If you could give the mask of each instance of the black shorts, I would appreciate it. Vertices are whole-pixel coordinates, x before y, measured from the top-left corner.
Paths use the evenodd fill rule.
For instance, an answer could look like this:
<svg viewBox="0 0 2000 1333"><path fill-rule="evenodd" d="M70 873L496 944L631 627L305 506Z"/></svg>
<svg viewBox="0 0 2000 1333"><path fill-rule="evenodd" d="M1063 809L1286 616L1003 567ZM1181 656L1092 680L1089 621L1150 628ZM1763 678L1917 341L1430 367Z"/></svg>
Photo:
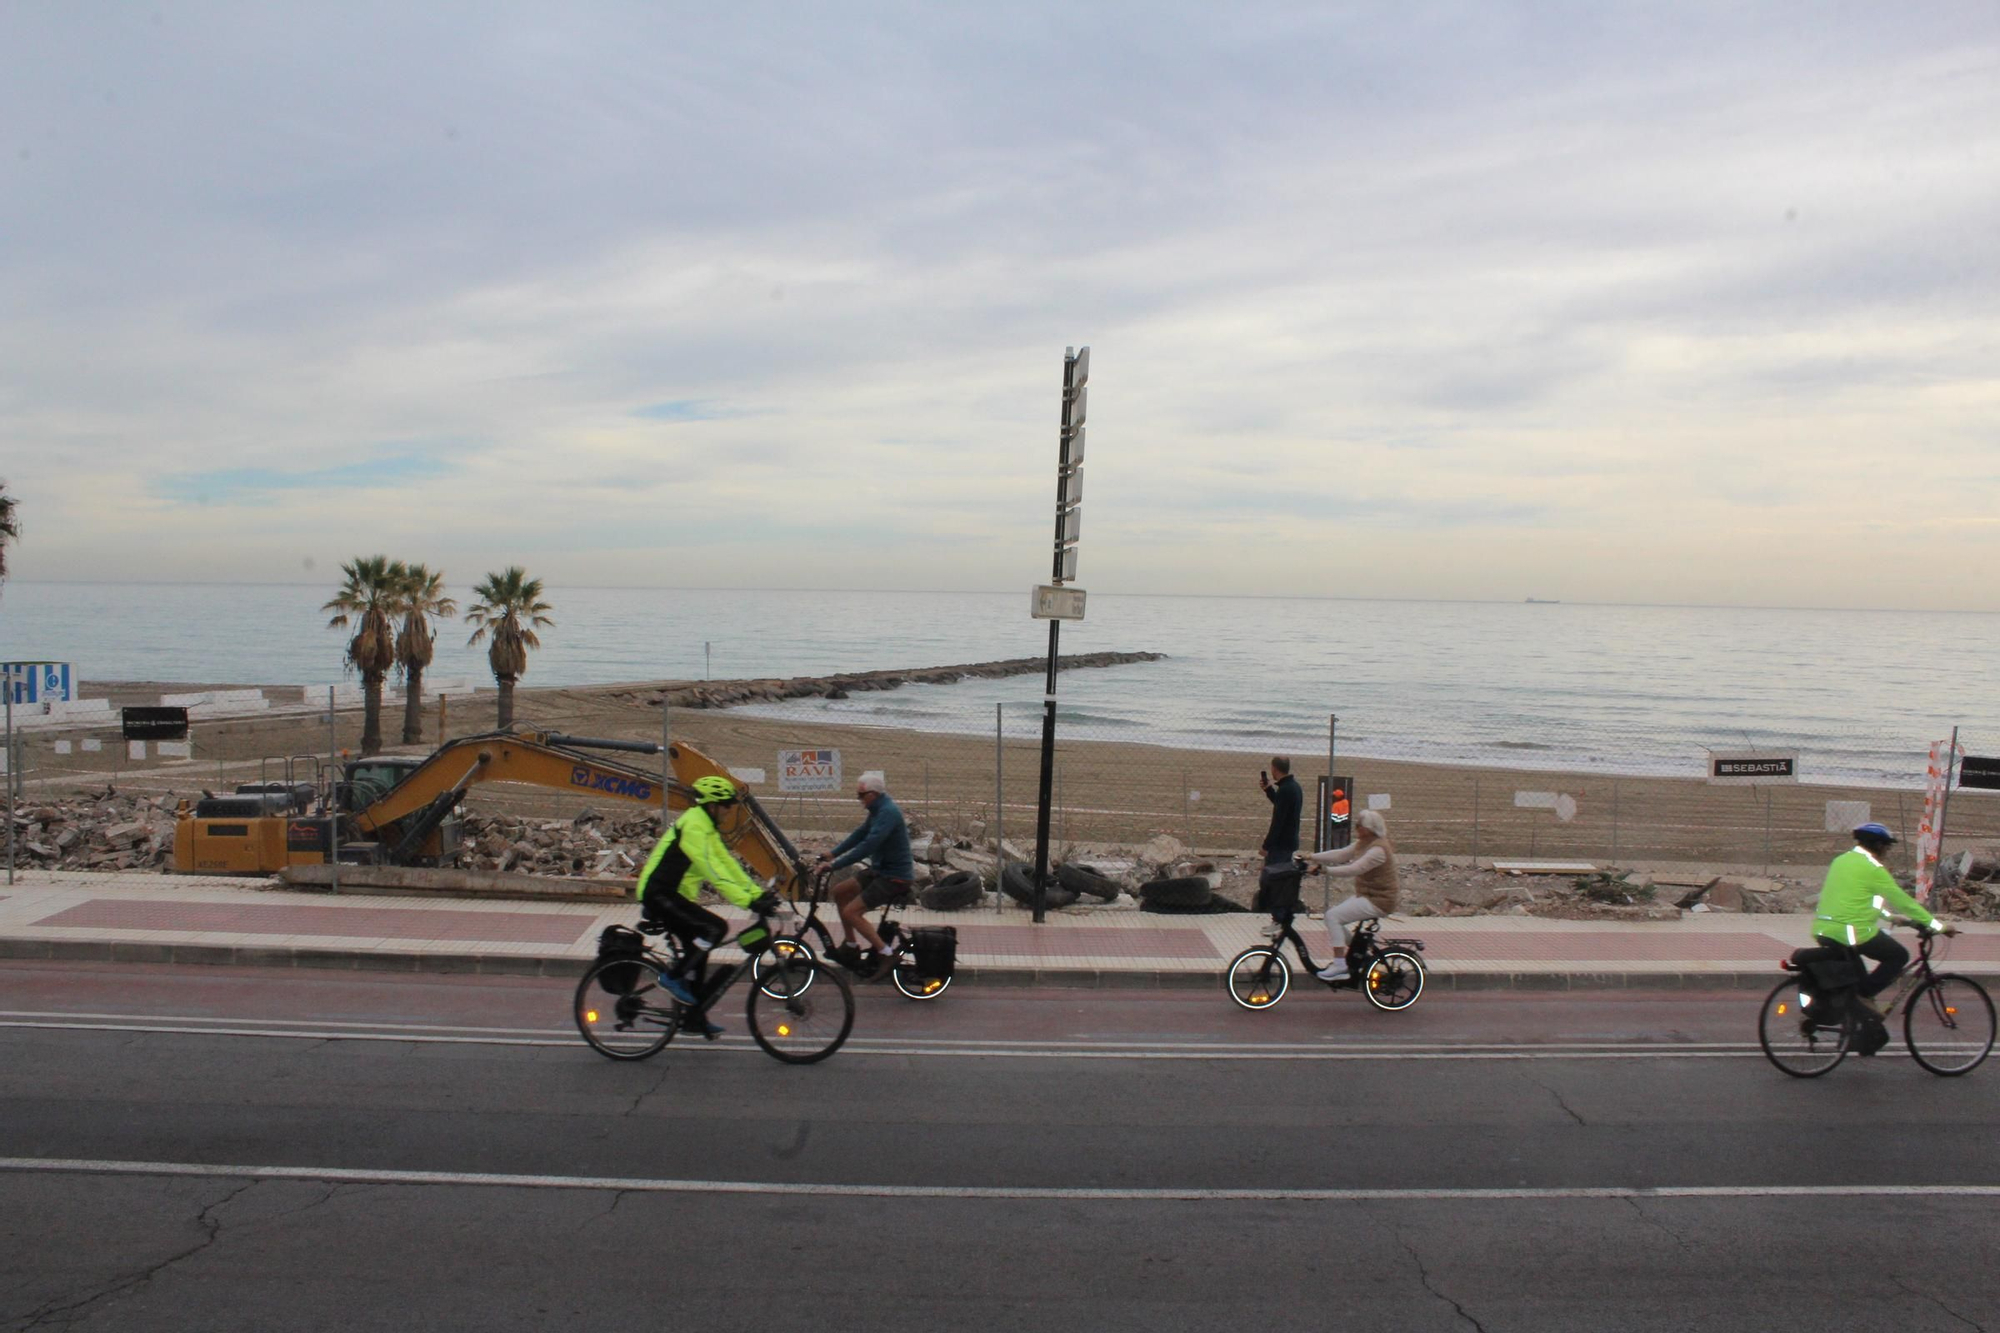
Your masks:
<svg viewBox="0 0 2000 1333"><path fill-rule="evenodd" d="M865 908L873 909L906 901L911 895L914 883L910 880L884 877L870 867L856 867L854 877L861 889L861 900Z"/></svg>

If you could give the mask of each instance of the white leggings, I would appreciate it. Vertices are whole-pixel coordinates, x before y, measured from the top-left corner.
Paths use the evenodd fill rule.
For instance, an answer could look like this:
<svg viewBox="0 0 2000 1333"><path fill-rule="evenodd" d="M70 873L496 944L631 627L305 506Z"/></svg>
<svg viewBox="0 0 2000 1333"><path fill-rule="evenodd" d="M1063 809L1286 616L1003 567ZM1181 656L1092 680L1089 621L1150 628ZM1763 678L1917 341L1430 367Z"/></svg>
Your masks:
<svg viewBox="0 0 2000 1333"><path fill-rule="evenodd" d="M1329 907L1325 913L1324 919L1336 957L1348 946L1348 932L1346 927L1363 920L1383 915L1382 910L1368 898L1356 895Z"/></svg>

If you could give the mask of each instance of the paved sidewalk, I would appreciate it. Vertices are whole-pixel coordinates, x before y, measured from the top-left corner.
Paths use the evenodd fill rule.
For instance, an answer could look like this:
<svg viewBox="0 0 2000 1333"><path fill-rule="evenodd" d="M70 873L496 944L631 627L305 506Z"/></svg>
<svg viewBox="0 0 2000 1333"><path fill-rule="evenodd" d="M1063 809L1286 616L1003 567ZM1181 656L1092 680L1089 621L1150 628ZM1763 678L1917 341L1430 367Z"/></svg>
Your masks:
<svg viewBox="0 0 2000 1333"><path fill-rule="evenodd" d="M634 906L301 893L238 879L33 871L0 888L0 957L572 976L592 954L603 926L635 919ZM1384 934L1423 939L1433 985L1459 988L1756 987L1775 980L1777 959L1808 939L1807 916L1704 914L1666 922L1576 922L1523 917L1391 918ZM906 924L954 924L959 934L959 975L968 983L1059 986L1190 987L1217 985L1228 959L1264 937L1269 922L1259 915L1164 916L1123 909L1056 914L1038 928L1023 910L904 913ZM2000 976L2000 927L1976 924L1946 948L1951 970ZM1325 929L1317 920L1301 923L1309 945L1324 953Z"/></svg>

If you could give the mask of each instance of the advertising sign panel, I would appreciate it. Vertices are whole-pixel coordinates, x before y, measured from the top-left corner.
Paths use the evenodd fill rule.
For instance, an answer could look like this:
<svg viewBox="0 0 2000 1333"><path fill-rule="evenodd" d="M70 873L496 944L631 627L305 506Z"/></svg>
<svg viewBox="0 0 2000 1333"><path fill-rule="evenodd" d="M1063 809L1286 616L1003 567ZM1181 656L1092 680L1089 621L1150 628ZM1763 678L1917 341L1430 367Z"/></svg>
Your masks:
<svg viewBox="0 0 2000 1333"><path fill-rule="evenodd" d="M798 749L778 751L778 790L783 793L828 791L839 790L842 786L840 750L834 749Z"/></svg>

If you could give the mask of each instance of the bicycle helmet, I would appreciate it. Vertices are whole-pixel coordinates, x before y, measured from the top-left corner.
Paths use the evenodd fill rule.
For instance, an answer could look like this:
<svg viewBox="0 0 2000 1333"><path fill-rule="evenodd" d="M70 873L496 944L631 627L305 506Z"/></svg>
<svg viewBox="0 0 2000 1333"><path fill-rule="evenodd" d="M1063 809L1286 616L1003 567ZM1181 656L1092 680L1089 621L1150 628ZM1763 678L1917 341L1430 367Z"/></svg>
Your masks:
<svg viewBox="0 0 2000 1333"><path fill-rule="evenodd" d="M737 790L729 779L716 775L710 775L695 779L692 785L696 805L701 806L734 802L738 796Z"/></svg>
<svg viewBox="0 0 2000 1333"><path fill-rule="evenodd" d="M1898 842L1897 836L1888 828L1879 822L1869 822L1852 829L1852 835L1857 844L1872 851L1885 850Z"/></svg>

